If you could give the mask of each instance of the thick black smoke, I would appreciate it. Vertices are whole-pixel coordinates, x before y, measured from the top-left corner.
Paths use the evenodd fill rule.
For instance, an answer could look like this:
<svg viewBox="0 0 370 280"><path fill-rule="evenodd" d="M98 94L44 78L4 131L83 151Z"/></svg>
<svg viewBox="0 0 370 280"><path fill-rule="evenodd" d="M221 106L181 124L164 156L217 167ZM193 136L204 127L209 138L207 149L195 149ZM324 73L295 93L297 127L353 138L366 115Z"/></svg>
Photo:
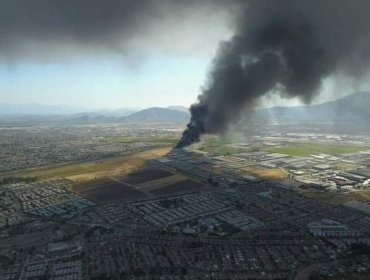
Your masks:
<svg viewBox="0 0 370 280"><path fill-rule="evenodd" d="M185 38L180 33L186 31L186 24L190 24L195 16L198 22L210 10L216 15L225 13L229 8L224 1L219 0L106 0L0 0L0 60L12 62L25 59L38 60L54 60L68 58L74 55L79 56L86 53L95 55L100 51L104 52L108 51L130 56L139 48L150 49L155 45L162 49L164 41L167 45L171 42L176 45L180 38ZM174 32L177 27L179 32ZM195 38L189 38L190 41Z"/></svg>
<svg viewBox="0 0 370 280"><path fill-rule="evenodd" d="M222 43L213 64L208 83L196 103L191 106L191 119L177 147L184 147L200 140L201 133L223 133L231 123L237 120L243 111L254 106L260 98L271 91L286 97L298 97L307 104L318 93L323 79L329 76L334 76L339 73L359 77L369 69L370 55L370 0L309 0L252 0L244 2L244 14L239 18L237 30L230 41Z"/></svg>

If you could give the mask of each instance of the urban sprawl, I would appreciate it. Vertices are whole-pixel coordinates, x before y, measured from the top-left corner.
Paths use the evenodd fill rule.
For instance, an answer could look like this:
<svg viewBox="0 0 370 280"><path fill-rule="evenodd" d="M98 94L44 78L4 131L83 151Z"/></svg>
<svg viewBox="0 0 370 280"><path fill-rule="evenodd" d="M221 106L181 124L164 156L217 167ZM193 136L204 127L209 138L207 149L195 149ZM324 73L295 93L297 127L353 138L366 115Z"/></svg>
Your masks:
<svg viewBox="0 0 370 280"><path fill-rule="evenodd" d="M185 149L170 149L165 155L148 159L143 166L126 174L106 175L86 181L79 181L67 176L40 178L17 177L17 170L48 164L77 161L95 160L104 157L123 156L155 148L169 146L171 138L177 137L182 130L175 127L135 127L111 124L47 128L42 126L28 127L2 127L0 168L4 177L11 178L0 185L0 279L42 279L63 280L94 279L339 279L350 279L351 275L369 275L370 267L370 145L370 137L308 132L264 132L233 141L207 136L202 142Z"/></svg>

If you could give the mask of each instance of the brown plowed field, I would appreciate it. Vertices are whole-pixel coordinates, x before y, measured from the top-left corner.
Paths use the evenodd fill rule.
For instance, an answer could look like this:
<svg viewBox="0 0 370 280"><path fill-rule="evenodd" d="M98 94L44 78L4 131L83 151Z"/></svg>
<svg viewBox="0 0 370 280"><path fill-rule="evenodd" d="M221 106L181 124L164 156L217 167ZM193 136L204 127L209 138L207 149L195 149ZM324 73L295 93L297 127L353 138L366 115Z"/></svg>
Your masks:
<svg viewBox="0 0 370 280"><path fill-rule="evenodd" d="M146 194L137 190L136 189L124 184L110 178L102 178L102 179L79 184L77 184L72 188L76 193L80 195L96 202L124 201L141 199L146 197Z"/></svg>

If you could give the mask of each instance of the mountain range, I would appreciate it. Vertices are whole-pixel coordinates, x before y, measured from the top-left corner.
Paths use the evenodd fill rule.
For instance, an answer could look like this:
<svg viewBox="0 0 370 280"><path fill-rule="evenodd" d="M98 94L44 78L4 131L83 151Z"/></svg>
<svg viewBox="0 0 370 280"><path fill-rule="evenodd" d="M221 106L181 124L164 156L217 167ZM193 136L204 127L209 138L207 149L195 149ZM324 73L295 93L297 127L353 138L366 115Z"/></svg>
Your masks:
<svg viewBox="0 0 370 280"><path fill-rule="evenodd" d="M189 121L190 113L182 110L177 110L165 108L160 108L154 107L152 108L148 108L132 114L126 117L121 118L122 121L127 122L135 123L142 122L157 122L155 123L165 122L184 123Z"/></svg>
<svg viewBox="0 0 370 280"><path fill-rule="evenodd" d="M188 121L190 117L190 114L187 108L180 106L171 106L166 108L154 107L132 112L133 113L121 115L105 114L101 112L83 113L74 115L72 119L73 121L90 122L115 122L138 123L184 123Z"/></svg>
<svg viewBox="0 0 370 280"><path fill-rule="evenodd" d="M181 106L172 106L164 108L154 107L142 110L131 108L125 108L113 111L109 110L105 110L92 112L84 112L76 113L77 108L58 106L48 106L35 104L17 105L0 103L0 115L14 115L33 116L34 119L36 115L44 116L53 115L53 119L59 118L63 120L82 122L105 122L150 123L158 123L162 122L171 123L185 123L189 121L190 115L188 108ZM288 107L275 107L256 110L255 115L258 120L262 120L280 122L285 122L289 121L298 122L341 122L370 123L370 92L360 92L336 100L315 105Z"/></svg>
<svg viewBox="0 0 370 280"><path fill-rule="evenodd" d="M334 101L331 101L316 105L289 107L275 107L257 110L255 115L259 118L267 120L282 121L309 122L352 122L363 123L370 122L370 92L360 92L339 99Z"/></svg>

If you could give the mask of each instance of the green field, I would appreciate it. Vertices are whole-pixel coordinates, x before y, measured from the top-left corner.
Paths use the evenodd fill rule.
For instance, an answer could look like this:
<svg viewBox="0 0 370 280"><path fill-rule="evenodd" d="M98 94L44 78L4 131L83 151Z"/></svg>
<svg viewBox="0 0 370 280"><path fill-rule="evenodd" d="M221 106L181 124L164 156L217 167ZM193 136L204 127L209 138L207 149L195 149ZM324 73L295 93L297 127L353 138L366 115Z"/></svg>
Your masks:
<svg viewBox="0 0 370 280"><path fill-rule="evenodd" d="M286 154L292 156L298 156L302 157L309 156L315 154L322 153L332 155L337 155L351 153L370 149L367 147L350 146L338 145L322 144L300 143L291 143L286 146L269 148L268 147L267 151L277 153Z"/></svg>
<svg viewBox="0 0 370 280"><path fill-rule="evenodd" d="M204 137L203 136L202 142L203 142L202 144L206 146L218 146L233 143L230 140L225 138L226 137L221 137L212 135L208 135Z"/></svg>
<svg viewBox="0 0 370 280"><path fill-rule="evenodd" d="M200 151L209 153L213 155L222 156L232 155L235 154L244 152L247 150L244 148L240 148L227 146L225 145L230 144L233 142L229 139L223 137L207 135L207 136L202 139L202 143L200 147L197 149Z"/></svg>

